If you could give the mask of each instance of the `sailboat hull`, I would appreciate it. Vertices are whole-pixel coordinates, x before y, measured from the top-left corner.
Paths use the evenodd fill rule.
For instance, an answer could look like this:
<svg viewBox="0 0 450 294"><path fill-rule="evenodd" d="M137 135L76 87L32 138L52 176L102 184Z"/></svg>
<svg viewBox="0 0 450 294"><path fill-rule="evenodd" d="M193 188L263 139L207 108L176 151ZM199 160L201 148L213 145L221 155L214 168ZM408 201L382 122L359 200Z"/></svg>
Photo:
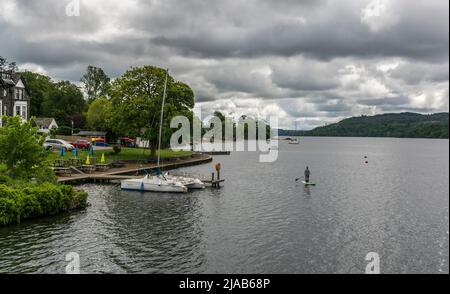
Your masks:
<svg viewBox="0 0 450 294"><path fill-rule="evenodd" d="M174 193L188 193L188 188L183 185L178 185L163 183L156 183L148 181L144 180L125 180L121 181L121 189L126 190L146 192L153 192Z"/></svg>

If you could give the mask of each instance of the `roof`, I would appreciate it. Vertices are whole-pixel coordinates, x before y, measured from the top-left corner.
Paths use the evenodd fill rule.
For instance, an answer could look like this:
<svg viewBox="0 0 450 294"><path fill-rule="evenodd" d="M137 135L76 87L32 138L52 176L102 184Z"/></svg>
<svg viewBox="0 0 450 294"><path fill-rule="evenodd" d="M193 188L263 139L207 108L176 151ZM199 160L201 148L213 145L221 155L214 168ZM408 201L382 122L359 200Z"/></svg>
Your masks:
<svg viewBox="0 0 450 294"><path fill-rule="evenodd" d="M9 79L2 79L5 84L10 85L15 85L15 82L13 80Z"/></svg>
<svg viewBox="0 0 450 294"><path fill-rule="evenodd" d="M36 125L42 128L49 128L49 127L54 121L56 124L56 120L53 118L36 118L34 122L35 122Z"/></svg>
<svg viewBox="0 0 450 294"><path fill-rule="evenodd" d="M6 70L8 71L0 71L0 84L3 88L10 87L14 87L20 80L24 84L26 92L29 94L29 90L25 79L20 75L17 73L10 70ZM9 75L9 78L8 79L4 79L1 75L5 74Z"/></svg>

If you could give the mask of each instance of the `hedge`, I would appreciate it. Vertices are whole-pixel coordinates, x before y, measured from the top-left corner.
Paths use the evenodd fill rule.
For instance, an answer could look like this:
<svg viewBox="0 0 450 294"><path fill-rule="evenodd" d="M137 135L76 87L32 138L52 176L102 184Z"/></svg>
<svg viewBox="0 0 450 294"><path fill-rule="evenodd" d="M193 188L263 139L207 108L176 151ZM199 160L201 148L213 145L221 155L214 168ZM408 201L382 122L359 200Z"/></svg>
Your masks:
<svg viewBox="0 0 450 294"><path fill-rule="evenodd" d="M58 213L87 207L87 193L75 190L72 186L68 186L48 183L38 185L36 184L31 184L24 188L13 188L0 183L0 226L20 223L23 220L45 216L50 216Z"/></svg>

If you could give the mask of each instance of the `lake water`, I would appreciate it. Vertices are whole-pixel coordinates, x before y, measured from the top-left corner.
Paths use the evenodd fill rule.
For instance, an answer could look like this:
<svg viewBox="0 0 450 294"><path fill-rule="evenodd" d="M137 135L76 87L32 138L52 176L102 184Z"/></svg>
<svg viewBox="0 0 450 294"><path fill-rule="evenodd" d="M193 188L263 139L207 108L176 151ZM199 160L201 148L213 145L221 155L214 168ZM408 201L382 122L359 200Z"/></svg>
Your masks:
<svg viewBox="0 0 450 294"><path fill-rule="evenodd" d="M369 252L379 253L381 273L449 273L449 140L334 138L302 138L300 145L290 145L280 140L279 159L273 163L259 163L257 153L236 152L229 156L215 156L215 162L222 162L225 185L221 190L208 189L184 195L164 195L122 191L115 185L84 185L92 205L86 211L29 222L17 226L0 229L0 273L65 273L65 254L76 251L81 257L81 270L85 273L364 273L367 263L364 259ZM296 183L295 178L301 176L306 165L310 166L316 187L305 188L301 183ZM206 174L211 174L213 163L182 170Z"/></svg>

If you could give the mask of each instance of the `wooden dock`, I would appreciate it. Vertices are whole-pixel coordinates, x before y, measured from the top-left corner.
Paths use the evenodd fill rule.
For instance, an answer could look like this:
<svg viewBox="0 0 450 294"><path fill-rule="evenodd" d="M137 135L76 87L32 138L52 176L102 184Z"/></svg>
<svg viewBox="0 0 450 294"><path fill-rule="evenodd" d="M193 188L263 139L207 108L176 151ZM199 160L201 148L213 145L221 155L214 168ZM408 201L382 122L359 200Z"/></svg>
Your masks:
<svg viewBox="0 0 450 294"><path fill-rule="evenodd" d="M219 188L217 189L221 188L221 184L225 182L225 180L223 179L216 180L208 179L203 179L205 180L200 180L204 183L211 186L213 188Z"/></svg>
<svg viewBox="0 0 450 294"><path fill-rule="evenodd" d="M71 177L67 177L59 178L58 181L59 183L68 184L92 183L103 183L114 182L123 180L132 179L142 178L142 176L132 176L120 175L98 174L82 174Z"/></svg>
<svg viewBox="0 0 450 294"><path fill-rule="evenodd" d="M72 176L66 176L57 178L59 183L77 185L75 184L90 183L114 183L119 182L122 180L143 178L142 177L145 171L156 167L153 163L148 165L136 167L128 167L117 169L113 169L108 172L95 173L85 173L79 170L76 170L77 174ZM163 164L160 168L163 170L171 170L179 168L212 162L212 156L203 156L202 158L198 158L179 162ZM221 184L225 182L225 179L220 179L220 175L218 174L216 179L214 172L210 179L201 180L206 184L214 188L220 188Z"/></svg>

